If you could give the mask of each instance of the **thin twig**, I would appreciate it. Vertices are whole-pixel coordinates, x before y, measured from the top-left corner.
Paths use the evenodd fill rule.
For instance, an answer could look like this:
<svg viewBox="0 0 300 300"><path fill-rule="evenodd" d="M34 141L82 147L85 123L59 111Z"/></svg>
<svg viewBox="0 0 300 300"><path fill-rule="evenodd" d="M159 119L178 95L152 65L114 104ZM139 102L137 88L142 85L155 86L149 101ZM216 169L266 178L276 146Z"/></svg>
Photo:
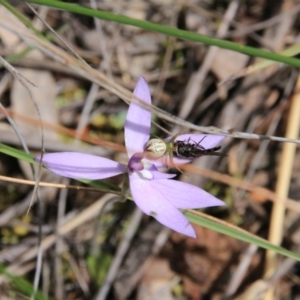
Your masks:
<svg viewBox="0 0 300 300"><path fill-rule="evenodd" d="M219 48L215 46L211 46L207 52L203 60L203 64L201 65L199 69L191 78L185 90L185 98L182 105L179 113L179 117L185 119L189 114L193 108L198 97L201 91L201 87L203 86L203 82L207 74L210 69L216 54ZM231 22L235 15L239 6L239 2L236 0L230 2L227 9L225 13L221 24L216 35L217 37L222 38L226 34Z"/></svg>
<svg viewBox="0 0 300 300"><path fill-rule="evenodd" d="M283 227L285 211L286 197L288 194L294 160L296 150L296 146L292 144L285 144L282 151L278 174L278 179L276 185L276 194L282 199L275 202L272 211L269 233L269 241L276 245L280 245L283 237ZM299 136L300 126L300 119L299 115L300 107L300 92L293 97L290 109L286 133L286 137L295 138ZM265 271L265 276L268 277L274 273L278 265L278 261L277 254L272 251L267 251ZM270 292L266 294L265 299L272 299L273 295L270 289ZM298 73L298 78L296 87L300 87L300 77Z"/></svg>
<svg viewBox="0 0 300 300"><path fill-rule="evenodd" d="M0 20L0 25L17 35L28 43L30 38L31 42L28 44L34 45L49 56L60 61L87 79L98 84L104 88L115 94L125 101L128 104L133 101L137 104L149 110L154 114L163 119L177 125L184 127L184 128L210 134L222 135L242 139L269 140L281 142L286 142L300 144L300 140L296 139L291 139L283 137L271 136L240 132L236 132L232 129L226 130L211 126L207 127L203 126L199 126L186 121L152 105L147 105L142 99L138 99L132 95L132 93L115 82L111 82L105 75L89 67L81 66L69 55L49 42L40 39L40 38L21 28L15 29L9 24L4 23L4 20Z"/></svg>
<svg viewBox="0 0 300 300"><path fill-rule="evenodd" d="M122 240L119 245L114 259L109 269L106 277L105 282L99 291L94 300L105 300L112 284L118 273L118 270L122 262L124 257L128 250L130 243L136 232L138 228L138 226L141 221L143 214L137 207L127 227L127 229L123 239Z"/></svg>

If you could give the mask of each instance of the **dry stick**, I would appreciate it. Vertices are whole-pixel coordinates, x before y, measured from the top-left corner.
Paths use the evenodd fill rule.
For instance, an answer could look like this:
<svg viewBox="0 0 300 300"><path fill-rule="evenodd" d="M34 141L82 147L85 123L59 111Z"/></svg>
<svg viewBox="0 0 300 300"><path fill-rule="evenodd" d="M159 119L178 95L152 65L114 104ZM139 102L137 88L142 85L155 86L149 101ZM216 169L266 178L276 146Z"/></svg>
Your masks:
<svg viewBox="0 0 300 300"><path fill-rule="evenodd" d="M88 124L90 115L96 98L96 96L99 90L99 88L98 84L94 83L92 83L92 85L87 96L78 124L76 129L75 138L74 144L77 145L81 136L86 125ZM97 30L98 35L99 35L101 51L104 58L105 64L105 68L110 79L113 80L111 70L109 64L109 59L106 47L104 36L103 34L100 20L99 20L95 18L96 19L94 19ZM96 9L97 7L96 3L94 0L90 0L92 8ZM99 71L101 67L101 62L98 67ZM82 291L86 293L85 289Z"/></svg>
<svg viewBox="0 0 300 300"><path fill-rule="evenodd" d="M297 5L291 10L284 12L280 15L276 16L280 22L277 27L275 31L269 28L265 32L263 36L259 38L259 42L266 48L269 48L269 50L275 52L288 56L296 56L299 52L299 45L294 45L286 49L282 50L286 46L286 41L285 37L289 34L293 24L296 18L296 14L300 11L300 5ZM272 66L279 68L280 64L272 61L263 59L257 61L253 64L242 69L238 72L227 79L223 80L223 83L229 80L235 80L241 77L244 77L253 73Z"/></svg>
<svg viewBox="0 0 300 300"><path fill-rule="evenodd" d="M24 3L35 15L55 36L75 57L83 64L87 66L89 66L88 65L84 59L82 59L80 55L78 55L66 41L60 37L58 33L42 18L40 16L36 10L34 9L32 5L27 2L23 0Z"/></svg>
<svg viewBox="0 0 300 300"><path fill-rule="evenodd" d="M253 244L250 244L247 249L241 256L240 258L240 262L237 268L234 272L230 281L226 288L225 294L225 298L233 296L244 279L251 263L253 257L256 252L257 252L258 246Z"/></svg>
<svg viewBox="0 0 300 300"><path fill-rule="evenodd" d="M271 201L276 202L280 200L285 202L286 208L296 211L300 213L300 204L299 202L286 197L280 197L273 192L263 187L258 187L250 183L230 176L225 174L221 174L215 171L208 169L196 167L192 165L184 165L179 168L193 174L198 174L213 180L227 184L230 186L256 193L262 196Z"/></svg>
<svg viewBox="0 0 300 300"><path fill-rule="evenodd" d="M15 219L19 216L24 214L26 212L31 201L32 196L32 192L30 192L26 197L18 202L18 203L10 205L5 211L0 214L0 227L3 226L7 225L11 220ZM41 196L44 197L48 191L48 189L44 188L42 189L41 190Z"/></svg>
<svg viewBox="0 0 300 300"><path fill-rule="evenodd" d="M136 270L134 274L130 279L129 283L128 283L130 291L128 291L128 295L129 294L134 290L138 283L141 279L144 273L148 270L158 254L159 254L162 248L166 243L169 238L171 230L167 227L163 227L161 231L158 234L156 238L152 247L150 256L146 259L142 265Z"/></svg>
<svg viewBox="0 0 300 300"><path fill-rule="evenodd" d="M58 73L62 75L66 75L72 78L77 79L85 79L82 75L75 72L66 66L56 61L50 60L51 59L46 59L42 61L38 59L33 58L31 59L26 58L28 57L24 57L22 58L21 58L17 61L13 62L14 66L24 68L28 68L40 70L46 70L52 72ZM8 54L3 51L2 52L0 47L0 55L3 55Z"/></svg>
<svg viewBox="0 0 300 300"><path fill-rule="evenodd" d="M79 142L78 141L78 138L82 135L84 127L88 124L90 113L91 115L92 108L96 98L96 96L99 90L99 85L96 83L92 83L92 85L89 92L87 97L85 103L76 131L76 139L75 143ZM109 57L106 46L105 39L102 29L101 22L98 18L94 18L95 23L98 35L99 35L100 45L101 51L104 59L105 65L105 69L110 80L113 81L113 78L109 62ZM96 0L90 0L91 6L92 8L97 9L97 5L95 1ZM98 67L98 68L100 72L101 68L102 63L100 63Z"/></svg>
<svg viewBox="0 0 300 300"><path fill-rule="evenodd" d="M216 181L221 182L240 189L244 189L251 192L259 194L269 200L275 202L282 198L278 197L275 193L271 191L266 188L256 186L250 183L243 180L237 179L225 174L221 174L215 171L203 168L195 167L191 165L181 165L180 168L189 172L193 174L198 174ZM110 190L95 188L77 186L61 184L57 184L45 182L40 182L39 185L44 186L60 188L64 188L80 190L86 190L98 192L101 191L121 196L121 192ZM300 213L300 203L297 201L290 198L285 198L285 204L287 209L290 209ZM13 178L0 175L0 180L19 183L20 184L26 184L33 185L36 183L34 181L18 179Z"/></svg>
<svg viewBox="0 0 300 300"><path fill-rule="evenodd" d="M34 46L60 62L66 64L71 68L87 79L98 84L108 90L117 95L127 103L133 102L151 111L159 117L172 123L194 130L206 133L224 135L239 138L280 141L283 142L288 142L300 144L300 140L290 139L279 137L262 135L240 132L235 132L232 130L225 130L210 126L211 127L197 126L172 115L154 106L146 104L144 101L135 97L126 89L115 83L110 82L104 75L84 65L78 65L78 61L76 61L66 53L46 41L42 40L28 32L22 32L31 38L29 44L32 45L32 41L34 41ZM24 38L16 29L13 29L1 20L0 25L16 34L17 35ZM28 41L27 37L24 41Z"/></svg>
<svg viewBox="0 0 300 300"><path fill-rule="evenodd" d="M269 118L271 114L273 119L267 131L267 135L273 135L281 119L283 114L283 110L287 106L289 102L289 98L292 93L298 75L296 71L291 75L287 85L286 86L282 97L283 97L278 108L274 109L269 112ZM244 180L250 182L253 177L260 164L267 149L271 141L262 141L260 144L257 152L253 158L251 164L244 177ZM237 197L239 199L243 199L245 195L246 190L239 190ZM267 120L265 118L264 122Z"/></svg>
<svg viewBox="0 0 300 300"><path fill-rule="evenodd" d="M136 208L128 225L128 227L124 236L118 247L115 257L109 269L104 283L94 300L105 300L109 292L110 288L118 273L119 268L123 260L123 259L127 252L131 242L137 230L143 216L143 212L138 208Z"/></svg>
<svg viewBox="0 0 300 300"><path fill-rule="evenodd" d="M41 129L41 146L43 150L44 148L44 135L43 130L42 121L39 109L38 108L37 102L35 100L31 91L27 85L27 83L29 83L35 87L34 83L33 83L28 80L3 58L0 55L0 61L7 70L18 80L28 93L31 100L37 112L40 123ZM23 146L25 152L29 154L30 153L24 139L23 138L21 134L18 130L17 126L9 115L6 109L1 104L0 109L0 111L4 113L6 117L16 134L20 141L22 146ZM35 174L35 171L32 167L32 170L34 178L39 177L40 171L39 169L38 174ZM36 190L37 186L36 185L35 190L33 196L34 198Z"/></svg>
<svg viewBox="0 0 300 300"><path fill-rule="evenodd" d="M63 251L62 244L63 246L63 237L60 235L59 230L60 227L65 214L66 206L66 201L68 194L68 190L66 189L60 191L58 208L57 217L57 226L56 224L57 238L55 244L55 249L56 253L55 260L55 275L56 273L55 282L56 282L55 297L57 299L64 299L64 278L62 275L62 260L61 255ZM86 101L75 133L75 139L72 145L79 145L79 141L80 135L85 126L88 121L88 119L92 105L94 102L94 97L95 95L93 91L97 90L97 86L93 84ZM64 178L64 182L67 186L70 182L70 178ZM87 290L83 290L84 293L90 292ZM88 107L88 109L85 108Z"/></svg>
<svg viewBox="0 0 300 300"><path fill-rule="evenodd" d="M57 237L55 245L55 254L54 265L55 283L56 289L55 287L54 294L56 299L60 300L65 299L64 290L64 280L62 263L61 254L63 251L63 246L64 242L62 237L59 232L59 228L63 223L63 219L65 215L66 207L66 199L68 194L68 190L66 189L62 189L59 194L58 205L57 216L56 229ZM70 181L69 178L63 178L63 183L68 185Z"/></svg>
<svg viewBox="0 0 300 300"><path fill-rule="evenodd" d="M236 293L245 276L253 257L257 250L258 246L251 244L241 258L238 266L236 270L231 278L229 283L226 289L225 296L229 297ZM269 141L263 141L259 146L259 148L252 161L251 165L244 178L246 181L250 181L255 173L269 144ZM280 120L282 115L281 110L277 110L274 119L270 125L267 132L268 135L272 135L275 131ZM285 89L284 94L284 100L282 101L281 106L285 106L287 101L286 97L291 94L291 89L294 84L293 76L291 76L291 79ZM239 190L237 198L244 198L246 191L244 190Z"/></svg>
<svg viewBox="0 0 300 300"><path fill-rule="evenodd" d="M103 56L104 62L104 66L107 73L109 79L113 81L113 78L110 66L110 58L107 49L106 43L106 39L104 36L100 19L96 18L94 18L95 25L100 42L100 48ZM90 0L91 7L96 10L98 9L97 4L95 0ZM100 71L101 64L99 65L99 69Z"/></svg>
<svg viewBox="0 0 300 300"><path fill-rule="evenodd" d="M237 179L232 178L229 176L220 174L214 171L195 168L191 166L186 166L185 168L195 173L201 174L222 182L225 183L241 188L241 187L251 191L254 191L272 199L276 201L277 200L278 202L278 197L275 197L274 193L264 188L258 188L251 184L242 181ZM289 199L286 203L286 207L294 210L300 212L299 205L296 201L290 200ZM45 183L41 183L41 185L43 185L47 186L52 185L53 187L53 184ZM62 184L60 184L56 187L65 188L66 186ZM19 182L19 180L15 179L13 179L10 181ZM78 187L68 186L71 188L75 188L77 189L81 187ZM29 182L34 185L34 182L26 181L22 181L25 182ZM197 172L194 171L196 170Z"/></svg>
<svg viewBox="0 0 300 300"><path fill-rule="evenodd" d="M291 177L292 169L292 165L296 148L293 147L289 148L284 146L279 167L279 177L276 186L276 194L287 196L289 187L289 181ZM278 204L276 202L272 212L269 233L269 240L275 244L280 245L282 239L284 228L284 219L285 213L284 204L280 200ZM296 16L286 17L277 25L276 30L276 34L274 35L271 29L267 30L264 34L264 37L268 38L272 38L273 50L276 51L282 50L285 45L285 41L284 37L288 34L295 20ZM265 276L271 276L276 270L276 266L278 263L278 257L269 250L266 254ZM290 112L287 128L286 136L293 136L293 132L298 138L299 134L299 129L300 121L298 116ZM264 300L274 299L275 295L275 286L271 286L271 287L264 296ZM282 163L285 163L285 153L290 155L290 163L283 167L283 174L281 171ZM295 99L292 99L291 109L295 108L299 109L300 106L294 106ZM293 123L297 126L289 134L289 130ZM290 4L284 3L282 9L284 10ZM299 79L298 77L296 88L299 88ZM297 91L295 91L294 97L297 97ZM275 235L278 229L277 238ZM297 118L298 120L298 127L297 124ZM278 216L279 220L276 220Z"/></svg>
<svg viewBox="0 0 300 300"><path fill-rule="evenodd" d="M278 179L276 185L276 193L279 198L274 204L271 217L269 236L269 241L273 244L280 245L283 237L283 227L285 211L286 198L288 194L293 166L296 149L296 144L284 144L280 160L280 163L278 171ZM298 138L300 127L300 118L299 114L300 108L300 93L296 93L292 99L289 115L286 133L286 136L290 138ZM267 251L265 270L265 277L270 277L274 273L278 266L278 258L276 253L272 251ZM266 294L264 299L274 299L273 291L271 288L267 294ZM298 76L296 87L300 87L300 76Z"/></svg>
<svg viewBox="0 0 300 300"><path fill-rule="evenodd" d="M203 63L199 69L192 77L186 88L185 93L185 97L179 113L179 118L185 119L189 114L193 108L195 104L197 98L201 91L201 88L208 72L210 69L216 54L219 48L215 46L211 46L208 51L203 60ZM222 38L227 32L230 25L231 21L234 17L237 11L239 4L237 0L233 0L235 1L231 1L226 11L221 24L216 35L218 38Z"/></svg>
<svg viewBox="0 0 300 300"><path fill-rule="evenodd" d="M167 40L167 46L166 51L164 55L162 68L158 79L158 83L156 86L155 91L153 95L153 99L152 103L155 105L158 105L160 101L163 94L164 88L166 81L167 75L166 77L167 72L170 68L171 59L174 52L174 46L176 42L176 38L174 37L168 37Z"/></svg>
<svg viewBox="0 0 300 300"><path fill-rule="evenodd" d="M12 66L4 59L0 56L0 60L4 67L12 73L25 89L29 95L30 99L34 106L36 110L38 117L40 121L41 135L41 158L43 157L44 149L44 131L42 123L42 118L36 101L31 91L27 85L29 81L25 78ZM31 201L28 208L27 213L28 213L34 201L34 198L37 198L38 202L38 210L40 214L41 208L40 197L38 187L38 183L40 180L41 171L42 165L40 161L39 165L37 175L32 167L33 175L34 179L35 177L36 183L33 192ZM38 250L37 260L36 265L37 263L34 279L34 287L31 299L33 299L36 292L38 288L40 275L42 266L42 252ZM38 241L39 246L42 238L42 232L41 217L39 214L39 224Z"/></svg>
<svg viewBox="0 0 300 300"><path fill-rule="evenodd" d="M78 283L86 297L86 299L90 299L90 293L88 281L87 275L86 277L83 271L82 273L82 265L80 269L80 267L78 264L76 259L72 256L70 252L65 252L65 254L64 255L69 262L70 266L73 271ZM84 263L86 266L86 261Z"/></svg>
<svg viewBox="0 0 300 300"><path fill-rule="evenodd" d="M245 178L246 182L251 180L260 164L263 157L270 142L271 141L262 141L256 154L252 160L251 166L250 167L246 174ZM281 101L282 106L285 106L285 103L288 102L288 97L292 94L292 90L294 87L295 81L297 77L294 77L298 75L294 71L293 73L287 85L286 85L283 97L284 97L283 101ZM267 131L267 135L273 135L277 127L282 116L282 111L280 110L278 111L277 111L275 116ZM245 195L239 195L239 197L243 197Z"/></svg>
<svg viewBox="0 0 300 300"><path fill-rule="evenodd" d="M76 129L74 145L78 145L79 140L83 133L85 126L88 124L90 116L99 88L98 84L93 83L91 87L87 97ZM100 20L95 19L97 31L100 37L102 54L104 58L106 66L105 67L106 71L112 80L112 77L109 65L108 56L105 44L103 46L104 40L104 34L103 36ZM61 258L60 253L57 253L57 261L61 263ZM96 3L92 0L91 1L91 7L95 8ZM56 298L63 299L63 295L56 295ZM63 201L66 202L67 193L66 193ZM83 290L84 293L89 293L89 290ZM57 243L60 243L59 240L63 241L61 238L57 240ZM100 63L99 68L100 70L101 65ZM60 279L63 280L63 278Z"/></svg>
<svg viewBox="0 0 300 300"><path fill-rule="evenodd" d="M74 151L87 153L104 157L108 157L112 155L113 151L108 149L104 149L103 147L99 147L98 144L102 142L100 141L97 142L97 138L93 138L90 143L94 145L90 145L83 143L76 147L72 144L61 141L46 140L45 143L45 149L48 149L49 152L74 152ZM18 138L13 135L13 131L7 125L2 123L0 126L1 135L0 136L0 143L6 144L13 145L19 148L21 145ZM40 149L40 144L36 137L32 135L26 135L26 143L29 149ZM114 144L122 149L125 146ZM121 149L120 152L124 152Z"/></svg>
<svg viewBox="0 0 300 300"><path fill-rule="evenodd" d="M161 118L174 124L188 128L188 129L210 134L215 134L228 136L236 138L266 140L270 140L282 142L287 142L300 144L300 140L286 138L274 136L269 136L249 133L241 132L235 132L232 130L226 130L211 126L209 127L195 125L180 118L172 115L152 105L146 104L143 100L133 96L132 93L118 84L109 80L105 75L90 67L80 63L76 59L54 45L32 34L28 29L20 28L16 28L11 24L2 18L0 21L0 26L1 26L12 32L21 38L30 45L39 49L49 56L67 66L78 73L85 78L100 85L102 87L118 96L127 103L133 102L149 110Z"/></svg>
<svg viewBox="0 0 300 300"><path fill-rule="evenodd" d="M84 128L88 122L90 113L95 100L95 97L98 91L98 86L94 83L93 83L86 100L83 109L81 116L76 129L75 135L75 139L73 143L75 146L79 144L79 140L81 135ZM61 275L62 271L62 262L61 258L62 248L61 246L63 242L62 236L60 236L58 230L58 234L56 242L56 257L55 262L56 278L57 288L55 292L56 299L64 299L63 283L64 279ZM66 203L66 199L68 194L68 190L61 190L60 195L59 206L57 220L57 230L61 225L61 221L65 214ZM70 179L65 179L65 183L69 185Z"/></svg>
<svg viewBox="0 0 300 300"><path fill-rule="evenodd" d="M281 13L264 21L256 23L252 25L246 26L244 26L235 22L235 27L238 28L227 33L224 38L225 38L236 37L234 38L242 37L255 31L261 30L275 25L278 23L283 22L283 19L288 18L290 18L299 13L300 9L300 5L296 5L294 8L287 11Z"/></svg>
<svg viewBox="0 0 300 300"><path fill-rule="evenodd" d="M39 185L40 186L49 187L53 187L61 189L68 189L83 190L97 192L104 192L119 195L121 195L121 192L116 191L112 190L98 188L94 188L78 186L71 185L65 184L60 184L51 182L41 182L40 180ZM22 184L31 185L35 185L36 183L35 181L20 179L18 179L1 175L0 176L0 180Z"/></svg>
<svg viewBox="0 0 300 300"><path fill-rule="evenodd" d="M94 83L93 83L91 87L84 106L83 111L78 124L76 131L76 138L78 139L81 135L84 128L88 122L91 111L97 94L99 89L98 84ZM95 23L100 42L100 46L104 60L105 64L105 68L109 77L112 82L114 80L113 79L109 63L109 56L106 48L106 44L102 29L101 23L99 19L95 18L94 19ZM97 9L97 5L95 1L96 0L90 0L91 6L93 9ZM101 67L101 62L98 67L99 71Z"/></svg>
<svg viewBox="0 0 300 300"><path fill-rule="evenodd" d="M23 137L19 131L17 127L17 125L14 121L9 115L5 108L0 101L0 110L5 116L19 140L24 150L27 154L30 154L29 150L25 141ZM31 167L33 173L34 175L34 170L32 166Z"/></svg>
<svg viewBox="0 0 300 300"><path fill-rule="evenodd" d="M28 154L30 153L28 148L23 137L19 131L14 121L10 116L6 109L2 104L0 101L0 110L5 116L12 128L20 142L25 152ZM6 86L11 77L8 75L12 73L7 73L3 78L0 83L1 87L2 90L4 85L5 86ZM33 173L34 175L34 170L32 166L31 167Z"/></svg>
<svg viewBox="0 0 300 300"><path fill-rule="evenodd" d="M59 230L61 235L65 235L72 230L76 228L85 222L86 222L97 216L101 210L109 200L111 202L110 195L106 195L93 204L87 208L74 218L63 224ZM37 250L36 246L30 249L21 257L20 262L12 264L9 268L9 271L16 273L20 269L20 264L27 261L31 259L36 256ZM56 235L50 235L44 239L41 244L44 251L53 245L56 239ZM227 223L206 215L202 213L190 210L191 213L197 214L223 224ZM229 226L238 230L243 230L231 225ZM269 191L269 194L273 194L273 193ZM261 189L265 192L266 189ZM23 274L17 273L21 276ZM236 181L235 183L239 185Z"/></svg>
<svg viewBox="0 0 300 300"><path fill-rule="evenodd" d="M82 113L76 131L76 138L79 138L84 128L87 124L88 123L90 114L92 110L93 105L95 101L96 96L98 92L99 88L98 84L94 83L92 83L92 85L88 94ZM101 51L104 59L105 65L105 69L110 80L113 81L112 73L111 70L109 62L109 56L107 50L106 43L101 24L100 20L96 18L94 18L95 26L96 26L97 34L99 35L100 45ZM93 9L97 9L97 4L95 0L90 0L91 6ZM101 70L101 62L98 67L99 71Z"/></svg>
<svg viewBox="0 0 300 300"><path fill-rule="evenodd" d="M166 75L169 69L170 69L170 65L173 53L174 53L174 47L177 39L174 37L172 37L171 36L166 38L167 45L163 60L162 68L161 68L157 84L154 92L152 96L153 99L152 102L154 105L158 105L161 99L166 81L167 76ZM169 25L174 25L175 28L176 24L175 17L175 13L171 19L171 24Z"/></svg>
<svg viewBox="0 0 300 300"><path fill-rule="evenodd" d="M12 74L8 72L9 73L3 74L5 75L1 78L0 85L0 97L2 97L2 96L6 90L7 90L12 78Z"/></svg>
<svg viewBox="0 0 300 300"><path fill-rule="evenodd" d="M300 203L297 201L290 198L282 198L278 197L275 193L271 191L266 188L256 186L246 181L231 177L231 176L219 173L215 171L203 168L195 167L191 165L187 165L183 166L181 164L180 168L189 172L193 174L198 174L216 181L221 182L240 189L244 189L251 192L259 194L269 200L275 202L281 199L285 201L285 205L287 209L290 209L300 213ZM48 187L54 187L62 189L69 188L67 189L85 190L98 192L101 191L121 196L121 192L110 190L103 189L78 186L69 185L52 183L44 182L40 182L38 185ZM14 182L21 184L35 185L35 181L17 179L0 175L0 180Z"/></svg>
<svg viewBox="0 0 300 300"><path fill-rule="evenodd" d="M88 207L82 211L77 215L63 224L59 229L59 235L64 236L76 228L98 216L101 211L109 201L113 201L111 200L112 194L107 194L102 197ZM38 246L33 246L20 257L19 261L12 263L7 269L7 271L18 275L24 275L19 273L18 272L20 266L24 263L34 258L37 254ZM44 238L41 243L41 247L43 251L49 249L55 242L57 237L56 234L51 234Z"/></svg>
<svg viewBox="0 0 300 300"><path fill-rule="evenodd" d="M122 145L112 142L106 141L100 138L95 138L91 136L86 135L82 135L81 138L82 141L101 146L108 148L109 148L116 151L125 152L125 147ZM60 125L56 125L45 122L43 122L43 124L44 128L61 133L62 134L68 135L75 138L76 136L76 130L70 129ZM10 116L27 123L37 126L40 124L39 120L26 116L19 114L16 113L8 109L6 109L6 113ZM104 155L109 153L103 151L104 152L97 153L100 155ZM0 107L0 113L2 112L4 113Z"/></svg>
<svg viewBox="0 0 300 300"><path fill-rule="evenodd" d="M265 291L266 291L271 287L275 285L282 277L286 275L295 264L295 260L290 258L287 258L280 263L280 265L275 272L269 277L264 279L260 279L256 281L247 288L242 294L237 297L235 297L235 300L255 300L253 299L261 300ZM276 299L272 298L272 300Z"/></svg>

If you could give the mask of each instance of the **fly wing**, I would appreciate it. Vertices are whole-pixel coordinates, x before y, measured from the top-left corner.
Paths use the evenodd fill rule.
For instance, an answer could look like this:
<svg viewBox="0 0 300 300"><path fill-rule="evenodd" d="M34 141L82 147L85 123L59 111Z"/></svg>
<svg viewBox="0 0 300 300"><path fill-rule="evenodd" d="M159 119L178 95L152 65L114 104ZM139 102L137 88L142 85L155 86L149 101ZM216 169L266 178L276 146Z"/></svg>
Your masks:
<svg viewBox="0 0 300 300"><path fill-rule="evenodd" d="M192 158L197 158L203 156L224 156L224 154L216 152L217 151L221 149L221 146L213 147L215 148L205 149L201 149L203 148L202 145L200 149L200 147L195 147L192 151L191 149L190 156Z"/></svg>

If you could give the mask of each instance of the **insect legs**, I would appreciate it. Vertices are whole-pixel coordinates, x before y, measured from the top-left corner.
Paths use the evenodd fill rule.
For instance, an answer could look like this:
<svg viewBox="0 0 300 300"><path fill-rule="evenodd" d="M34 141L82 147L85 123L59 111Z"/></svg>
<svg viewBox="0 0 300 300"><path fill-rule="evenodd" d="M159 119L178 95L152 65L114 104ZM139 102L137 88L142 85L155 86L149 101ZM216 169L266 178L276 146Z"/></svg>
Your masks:
<svg viewBox="0 0 300 300"><path fill-rule="evenodd" d="M208 155L221 156L222 154L215 152L221 149L221 146L210 148L207 149L202 146L201 143L205 137L205 135L199 142L195 142L191 140L191 138L186 139L188 140L180 141L175 141L173 144L173 152L177 157L190 159L199 157L204 155Z"/></svg>

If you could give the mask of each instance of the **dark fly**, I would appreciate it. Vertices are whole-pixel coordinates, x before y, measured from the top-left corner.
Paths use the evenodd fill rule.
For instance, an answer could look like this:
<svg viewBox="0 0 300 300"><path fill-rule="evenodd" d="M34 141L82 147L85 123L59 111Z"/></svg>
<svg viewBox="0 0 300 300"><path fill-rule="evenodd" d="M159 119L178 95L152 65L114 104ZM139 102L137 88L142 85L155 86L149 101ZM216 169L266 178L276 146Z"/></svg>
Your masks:
<svg viewBox="0 0 300 300"><path fill-rule="evenodd" d="M204 155L217 156L222 156L224 155L220 153L216 153L216 151L220 150L221 146L205 149L201 144L201 143L205 137L202 140L197 143L190 139L190 138L186 140L182 141L174 141L173 144L173 154L181 158L189 158L187 159L196 158Z"/></svg>

